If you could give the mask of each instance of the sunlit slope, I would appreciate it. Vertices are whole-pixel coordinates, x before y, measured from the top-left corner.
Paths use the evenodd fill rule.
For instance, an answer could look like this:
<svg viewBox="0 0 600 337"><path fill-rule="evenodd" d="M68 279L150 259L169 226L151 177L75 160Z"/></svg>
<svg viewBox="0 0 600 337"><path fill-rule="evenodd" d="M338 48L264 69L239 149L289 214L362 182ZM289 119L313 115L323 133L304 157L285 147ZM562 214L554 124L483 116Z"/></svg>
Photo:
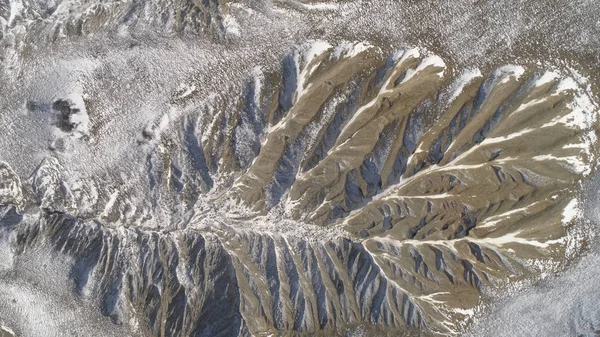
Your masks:
<svg viewBox="0 0 600 337"><path fill-rule="evenodd" d="M461 332L478 304L481 287L530 276L530 272L557 268L579 243L568 234L577 183L590 172L594 154L595 106L577 81L562 72L506 66L485 74L475 70L455 72L438 56L417 48L388 54L367 43L344 43L334 46L320 40L300 46L283 60L277 71L255 70L237 86L202 100L192 83L172 94L170 111L152 123L140 126L133 148L144 159L127 167L141 167L133 181L128 171L73 179L69 174L69 147L53 148L30 177L19 177L7 163L0 166L0 202L9 205L3 209L2 233L15 255L3 274L26 267L18 257L42 246L69 256L68 278L78 299L99 306L99 312L138 334L162 336L217 335L327 335L360 325L392 334ZM89 128L79 135L75 126L59 134L67 142L86 143L101 126L89 108ZM76 97L56 113L72 123L79 120L68 116L82 112ZM19 333L31 318L14 309L11 328ZM122 186L106 185L123 178Z"/></svg>

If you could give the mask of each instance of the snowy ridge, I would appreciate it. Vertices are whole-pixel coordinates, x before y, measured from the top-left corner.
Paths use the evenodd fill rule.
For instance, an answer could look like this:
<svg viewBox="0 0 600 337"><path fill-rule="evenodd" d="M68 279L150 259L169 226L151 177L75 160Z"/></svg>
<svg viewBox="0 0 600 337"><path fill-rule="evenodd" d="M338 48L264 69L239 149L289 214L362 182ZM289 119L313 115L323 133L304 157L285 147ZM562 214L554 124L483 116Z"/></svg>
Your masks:
<svg viewBox="0 0 600 337"><path fill-rule="evenodd" d="M180 336L218 331L225 335L312 334L324 331L335 333L351 323L400 332L415 329L438 334L460 334L470 323L482 289L510 278L525 279L538 270L546 272L558 269L554 259L577 250L581 242L565 234L579 214L572 184L593 170L591 163L595 138L589 134L596 120L597 107L580 82L566 75L536 75L520 66L506 66L487 74L472 68L455 79L442 58L424 50L410 49L384 54L368 43L312 41L285 55L279 67L248 66L247 76L223 90L204 96L202 87L190 77L176 81L167 108L132 132L134 140L124 146L122 166L90 161L98 170L79 171L69 161L78 159L78 149L97 146L84 135L71 139L73 148L49 150L29 179L22 179L6 164L2 171L1 202L39 211L9 229L18 238L13 249L32 250L43 242L72 261L67 273L78 297L99 307L104 315L138 333ZM93 100L82 95L59 107L86 126L91 140L103 115L94 115ZM47 109L43 100L29 112ZM83 110L88 118L85 122L76 115ZM63 95L51 99L67 101Z"/></svg>

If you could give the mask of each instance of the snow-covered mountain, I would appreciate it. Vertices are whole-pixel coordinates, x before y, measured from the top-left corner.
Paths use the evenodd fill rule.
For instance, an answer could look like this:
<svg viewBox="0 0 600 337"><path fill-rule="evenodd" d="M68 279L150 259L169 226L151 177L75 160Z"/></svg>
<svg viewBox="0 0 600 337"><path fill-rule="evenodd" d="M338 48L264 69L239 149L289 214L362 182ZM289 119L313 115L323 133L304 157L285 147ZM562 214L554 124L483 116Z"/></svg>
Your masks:
<svg viewBox="0 0 600 337"><path fill-rule="evenodd" d="M595 173L598 105L592 79L578 58L544 61L516 50L499 59L492 51L486 61L467 60L450 45L436 46L430 39L411 41L413 23L406 25L408 32L337 31L342 17L352 20L366 5L358 0L323 3L288 1L176 1L70 2L0 2L2 57L0 126L0 336L113 335L152 336L388 335L455 334L466 332L488 295L514 284L527 284L562 270L582 253L589 241L588 227L580 221L585 181ZM433 11L408 1L406 11ZM405 34L408 40L391 43L383 38Z"/></svg>

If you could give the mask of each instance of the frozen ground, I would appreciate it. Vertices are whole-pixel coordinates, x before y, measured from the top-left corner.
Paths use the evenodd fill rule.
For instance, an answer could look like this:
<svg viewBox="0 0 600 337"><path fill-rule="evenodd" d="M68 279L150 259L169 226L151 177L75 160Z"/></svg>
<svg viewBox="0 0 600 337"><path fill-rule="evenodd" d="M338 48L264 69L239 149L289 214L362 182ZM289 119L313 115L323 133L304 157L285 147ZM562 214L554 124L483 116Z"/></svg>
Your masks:
<svg viewBox="0 0 600 337"><path fill-rule="evenodd" d="M475 336L487 335L502 336L598 336L600 332L600 310L598 306L600 299L600 282L597 277L600 270L600 255L598 239L598 234L592 234L589 251L579 260L575 262L562 273L514 293L493 295L497 303L489 306L482 316L475 325L470 335ZM597 176L590 184L587 198L584 209L584 216L580 220L588 222L589 230L595 233L599 231L600 215L598 204L600 197L600 181Z"/></svg>
<svg viewBox="0 0 600 337"><path fill-rule="evenodd" d="M414 1L180 0L137 1L0 0L0 328L24 336L126 333L177 336L196 335L265 336L282 332L345 334L354 329L366 335L464 332L476 318L475 334L550 335L593 334L598 328L597 240L596 183L587 181L596 175L600 46L600 3L593 0ZM68 319L81 319L71 332ZM505 288L508 279L522 286ZM580 191L592 191L586 200Z"/></svg>

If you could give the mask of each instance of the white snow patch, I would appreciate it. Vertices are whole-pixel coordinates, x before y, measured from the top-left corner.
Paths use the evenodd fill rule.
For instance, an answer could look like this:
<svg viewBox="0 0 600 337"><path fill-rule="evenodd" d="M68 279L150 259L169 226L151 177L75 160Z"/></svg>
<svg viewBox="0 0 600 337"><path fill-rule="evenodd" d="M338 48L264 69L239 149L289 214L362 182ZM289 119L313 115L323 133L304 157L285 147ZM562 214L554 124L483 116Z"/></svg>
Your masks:
<svg viewBox="0 0 600 337"><path fill-rule="evenodd" d="M321 40L316 41L313 41L308 44L303 46L299 52L295 56L295 61L298 75L297 76L297 92L295 100L296 101L305 94L310 86L310 84L306 84L308 79L316 68L318 64L314 64L314 59L333 47L330 44Z"/></svg>
<svg viewBox="0 0 600 337"><path fill-rule="evenodd" d="M584 143L573 143L571 144L567 144L562 147L564 149L586 149L589 147Z"/></svg>
<svg viewBox="0 0 600 337"><path fill-rule="evenodd" d="M439 56L435 55L431 55L422 60L414 71L412 72L407 71L405 78L402 81L402 83L406 82L412 78L416 74L420 72L429 67L442 68L442 69L438 74L439 77L443 77L446 66L443 60Z"/></svg>
<svg viewBox="0 0 600 337"><path fill-rule="evenodd" d="M486 145L500 143L508 140L513 139L532 132L536 130L535 129L527 128L524 129L505 136L501 136L492 138L488 138L483 141L478 147L482 145Z"/></svg>
<svg viewBox="0 0 600 337"><path fill-rule="evenodd" d="M585 86L589 84L589 80L582 75L576 70L574 68L568 67L567 68L571 75L575 80L578 83L582 86Z"/></svg>
<svg viewBox="0 0 600 337"><path fill-rule="evenodd" d="M495 75L502 78L499 83L501 84L506 83L512 78L517 81L520 79L523 74L524 74L525 70L522 66L516 65L506 65L496 70Z"/></svg>
<svg viewBox="0 0 600 337"><path fill-rule="evenodd" d="M453 308L453 311L459 314L470 317L474 316L475 312L475 310L473 309L467 309L457 308Z"/></svg>
<svg viewBox="0 0 600 337"><path fill-rule="evenodd" d="M241 36L241 29L239 24L233 16L229 15L223 15L223 25L227 34L233 35L236 36Z"/></svg>
<svg viewBox="0 0 600 337"><path fill-rule="evenodd" d="M411 58L414 59L418 59L421 55L421 54L418 48L414 48L406 50L397 52L392 56L393 61L397 62L397 65L400 65L407 60Z"/></svg>
<svg viewBox="0 0 600 337"><path fill-rule="evenodd" d="M584 175L585 176L589 174L591 170L590 166L583 161L580 157L576 156L572 156L558 157L551 155L545 154L547 155L539 155L531 158L532 160L539 161L548 161L552 160L561 162L565 163L570 167L571 171L575 173Z"/></svg>
<svg viewBox="0 0 600 337"><path fill-rule="evenodd" d="M547 99L546 97L542 97L544 98L534 99L526 103L522 103L513 113L514 114L518 113L528 108L547 101Z"/></svg>
<svg viewBox="0 0 600 337"><path fill-rule="evenodd" d="M590 130L581 136L582 143L586 145L588 156L590 153L589 149L597 140L596 135L592 129L597 119L599 110L597 103L590 98L590 94L581 87L587 80L583 79L579 79L579 84L574 79L569 77L561 81L558 86L557 91L561 92L569 90L575 92L572 101L566 105L572 112L557 120L557 122L562 123L572 128L583 130Z"/></svg>
<svg viewBox="0 0 600 337"><path fill-rule="evenodd" d="M591 128L597 117L598 112L596 107L588 96L582 93L575 96L573 102L568 106L573 110L570 114L564 117L567 117L566 124L572 127L577 127L583 130Z"/></svg>
<svg viewBox="0 0 600 337"><path fill-rule="evenodd" d="M453 101L461 94L465 87L476 79L482 77L482 72L478 69L471 69L463 73L453 85L451 89L452 93L449 99L449 103Z"/></svg>
<svg viewBox="0 0 600 337"><path fill-rule="evenodd" d="M531 239L524 238L518 236L522 231L517 231L512 233L508 233L502 236L498 237L491 237L475 238L465 237L464 240L471 242L480 244L485 245L489 245L497 247L502 247L507 244L518 244L527 245L540 248L546 248L551 245L560 243L564 241L564 238L542 242Z"/></svg>
<svg viewBox="0 0 600 337"><path fill-rule="evenodd" d="M309 65L315 57L321 55L332 47L328 42L320 40L316 40L318 41L314 41L307 46L302 53L305 67Z"/></svg>
<svg viewBox="0 0 600 337"><path fill-rule="evenodd" d="M112 209L118 197L119 193L119 191L116 191L112 193L108 201L105 206L103 211L101 215L101 217L108 217L109 213Z"/></svg>
<svg viewBox="0 0 600 337"><path fill-rule="evenodd" d="M10 13L9 17L7 21L7 26L12 26L12 25L18 14L19 14L25 9L24 2L22 1L15 0L11 0L10 3Z"/></svg>
<svg viewBox="0 0 600 337"><path fill-rule="evenodd" d="M76 138L80 138L85 135L89 135L89 119L83 98L83 95L75 93L68 96L67 100L71 102L73 107L78 109L79 111L70 115L69 118L70 122L75 125L73 134Z"/></svg>
<svg viewBox="0 0 600 337"><path fill-rule="evenodd" d="M260 105L260 99L263 88L263 83L265 79L264 73L261 67L259 66L255 66L252 71L251 74L254 80L254 103L258 105L259 103Z"/></svg>
<svg viewBox="0 0 600 337"><path fill-rule="evenodd" d="M567 205L564 209L562 214L563 218L563 224L567 224L574 220L575 219L580 217L581 215L581 211L578 199L572 199Z"/></svg>
<svg viewBox="0 0 600 337"><path fill-rule="evenodd" d="M559 77L559 74L553 71L548 71L541 76L535 81L534 86L537 87L544 85L551 82L555 80Z"/></svg>
<svg viewBox="0 0 600 337"><path fill-rule="evenodd" d="M579 87L578 86L576 81L571 77L567 77L560 82L557 88L557 92L561 92L569 90L573 90L577 91Z"/></svg>
<svg viewBox="0 0 600 337"><path fill-rule="evenodd" d="M4 331L9 333L10 334L16 335L15 334L15 332L13 330L8 327L4 325L1 325L0 323L0 330L4 330Z"/></svg>
<svg viewBox="0 0 600 337"><path fill-rule="evenodd" d="M527 214L530 208L531 208L538 203L536 202L521 208L513 209L497 215L491 216L484 220L481 225L477 225L478 228L482 228L491 227L502 221L507 219L511 216L517 214L523 213Z"/></svg>
<svg viewBox="0 0 600 337"><path fill-rule="evenodd" d="M344 42L335 48L332 54L332 58L338 59L341 58L352 58L363 52L372 48L371 44L363 42Z"/></svg>

